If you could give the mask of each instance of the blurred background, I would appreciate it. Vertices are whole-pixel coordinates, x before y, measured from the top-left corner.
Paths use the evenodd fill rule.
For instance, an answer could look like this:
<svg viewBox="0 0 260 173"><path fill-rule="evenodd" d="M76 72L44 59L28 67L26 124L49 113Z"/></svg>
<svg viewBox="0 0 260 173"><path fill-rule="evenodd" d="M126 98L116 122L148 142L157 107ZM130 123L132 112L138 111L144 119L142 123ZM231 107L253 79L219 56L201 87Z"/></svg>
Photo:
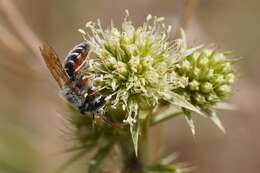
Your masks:
<svg viewBox="0 0 260 173"><path fill-rule="evenodd" d="M38 48L41 41L46 42L54 47L61 58L77 43L82 41L81 35L77 32L77 28L83 28L86 22L100 18L104 26L108 25L112 18L117 26L122 22L125 8L129 10L131 18L136 25L142 24L148 14L166 17L165 23L173 26L172 38L176 37L179 27L183 26L187 33L190 45L215 43L220 50L232 50L235 57L243 57L237 68L241 79L236 83L234 95L228 102L236 105L237 109L233 111L220 111L219 113L228 134L224 134L208 120L198 116L195 119L197 136L193 137L183 117L179 117L164 124L163 137L160 145L163 145L163 153L179 152L179 161L183 161L195 166L194 173L237 173L241 172L260 173L260 118L259 114L260 110L259 66L260 22L260 0L186 0L116 0L112 1L102 0L76 0L72 1L56 0L36 0L32 1L24 0L0 0L0 134L0 173L40 173L53 172L70 156L63 153L63 149L74 140L68 135L64 135L64 121L60 116L66 109L62 100L58 94L58 88L39 56ZM85 168L86 164L83 158L65 172L74 172ZM190 19L183 22L183 18Z"/></svg>

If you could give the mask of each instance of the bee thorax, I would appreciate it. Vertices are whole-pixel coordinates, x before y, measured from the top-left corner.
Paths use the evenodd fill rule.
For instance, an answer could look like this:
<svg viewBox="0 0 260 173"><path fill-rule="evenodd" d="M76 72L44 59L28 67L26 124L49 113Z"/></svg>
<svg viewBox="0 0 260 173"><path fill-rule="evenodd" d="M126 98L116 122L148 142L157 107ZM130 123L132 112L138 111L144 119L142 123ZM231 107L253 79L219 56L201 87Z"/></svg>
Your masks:
<svg viewBox="0 0 260 173"><path fill-rule="evenodd" d="M66 99L66 100L74 106L78 108L84 104L85 100L85 98L83 96L79 95L74 91L71 88L67 87L62 90L62 94Z"/></svg>

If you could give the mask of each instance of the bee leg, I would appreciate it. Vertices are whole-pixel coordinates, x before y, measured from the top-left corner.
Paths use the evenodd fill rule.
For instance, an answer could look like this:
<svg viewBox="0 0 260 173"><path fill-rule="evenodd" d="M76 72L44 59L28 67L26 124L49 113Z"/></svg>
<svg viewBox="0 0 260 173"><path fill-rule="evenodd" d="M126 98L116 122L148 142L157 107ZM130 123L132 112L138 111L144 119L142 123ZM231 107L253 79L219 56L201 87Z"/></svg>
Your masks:
<svg viewBox="0 0 260 173"><path fill-rule="evenodd" d="M102 115L100 117L104 123L108 126L112 128L120 128L120 129L124 128L125 124L117 123L113 122L106 117Z"/></svg>
<svg viewBox="0 0 260 173"><path fill-rule="evenodd" d="M92 128L95 128L96 120L96 113L93 113L92 116Z"/></svg>

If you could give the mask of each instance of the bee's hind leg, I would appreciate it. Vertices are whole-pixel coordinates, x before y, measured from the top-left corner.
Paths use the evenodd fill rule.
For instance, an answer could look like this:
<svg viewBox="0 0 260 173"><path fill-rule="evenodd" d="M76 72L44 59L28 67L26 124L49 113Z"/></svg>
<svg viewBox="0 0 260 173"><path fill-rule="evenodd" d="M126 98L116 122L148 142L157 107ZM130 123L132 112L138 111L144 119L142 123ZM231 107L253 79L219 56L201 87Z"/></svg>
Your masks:
<svg viewBox="0 0 260 173"><path fill-rule="evenodd" d="M96 121L97 115L97 113L95 112L93 113L92 114L92 128L95 128Z"/></svg>

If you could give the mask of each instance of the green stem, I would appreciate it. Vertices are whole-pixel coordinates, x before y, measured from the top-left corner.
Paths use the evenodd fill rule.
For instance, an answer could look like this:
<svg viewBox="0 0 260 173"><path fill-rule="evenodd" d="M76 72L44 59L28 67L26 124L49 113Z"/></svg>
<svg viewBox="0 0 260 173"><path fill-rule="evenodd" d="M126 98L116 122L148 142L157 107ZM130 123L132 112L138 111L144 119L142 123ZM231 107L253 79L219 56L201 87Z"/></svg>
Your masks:
<svg viewBox="0 0 260 173"><path fill-rule="evenodd" d="M140 123L140 131L138 153L138 157L136 157L133 145L132 140L129 136L132 136L129 134L125 135L121 140L120 146L122 151L122 154L124 158L124 166L122 172L123 173L145 173L146 171L145 169L149 163L150 158L149 157L149 131L151 126L155 125L182 114L184 113L182 111L170 108L165 111L161 114L153 116L148 116L144 119L139 119Z"/></svg>
<svg viewBox="0 0 260 173"><path fill-rule="evenodd" d="M121 137L120 146L123 158L123 168L121 173L142 173L143 171L143 164L141 159L140 158L139 156L137 159L135 152L132 142L131 138L129 138L129 135L122 138Z"/></svg>
<svg viewBox="0 0 260 173"><path fill-rule="evenodd" d="M148 116L148 118L142 121L141 129L140 131L141 135L140 140L139 152L139 156L142 161L143 165L144 163L144 167L148 164L149 158L149 129L150 123L150 119L149 117L151 116Z"/></svg>
<svg viewBox="0 0 260 173"><path fill-rule="evenodd" d="M136 156L133 145L132 140L129 136L130 134L121 139L120 147L121 147L123 158L124 156L124 166L122 172L123 173L145 173L145 169L148 164L149 158L149 145L148 141L150 122L150 118L145 118L147 119L139 120L141 124L139 140L138 155L138 157Z"/></svg>

